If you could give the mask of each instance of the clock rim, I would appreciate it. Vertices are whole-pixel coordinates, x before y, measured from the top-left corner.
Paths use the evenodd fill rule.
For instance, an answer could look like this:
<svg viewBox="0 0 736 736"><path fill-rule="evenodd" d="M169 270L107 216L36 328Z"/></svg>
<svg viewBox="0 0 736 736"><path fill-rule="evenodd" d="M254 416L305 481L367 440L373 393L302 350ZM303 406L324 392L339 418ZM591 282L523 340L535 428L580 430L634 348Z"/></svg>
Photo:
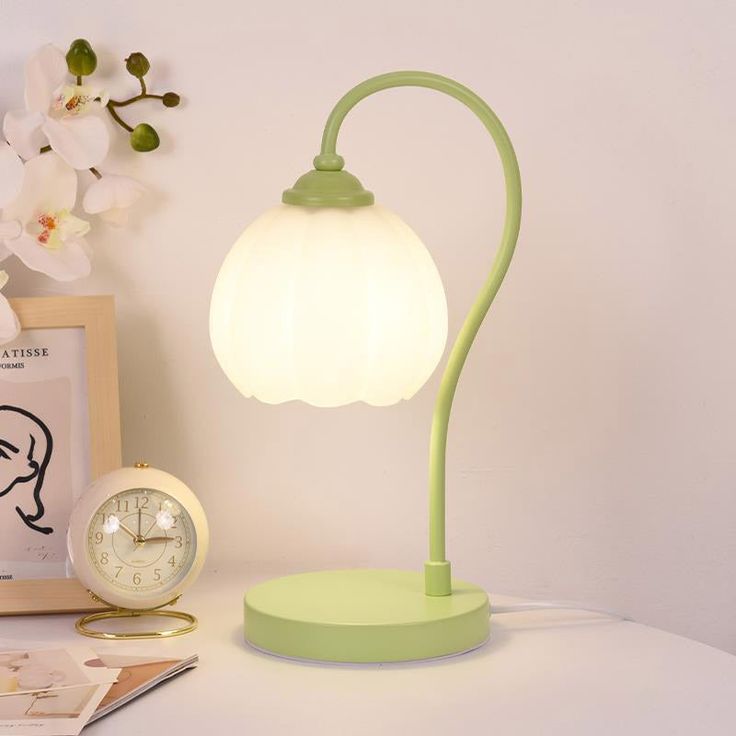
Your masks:
<svg viewBox="0 0 736 736"><path fill-rule="evenodd" d="M196 580L203 566L209 544L209 529L203 507L193 491L179 479L165 471L150 467L126 467L111 472L94 481L83 493L73 508L67 534L67 546L70 560L76 576L89 591L111 605L125 609L139 611L161 607L177 598ZM186 510L190 517L195 534L195 550L192 562L188 570L176 584L165 592L147 595L136 595L135 599L100 578L87 553L87 533L94 514L113 497L125 492L143 488L164 493L170 496Z"/></svg>

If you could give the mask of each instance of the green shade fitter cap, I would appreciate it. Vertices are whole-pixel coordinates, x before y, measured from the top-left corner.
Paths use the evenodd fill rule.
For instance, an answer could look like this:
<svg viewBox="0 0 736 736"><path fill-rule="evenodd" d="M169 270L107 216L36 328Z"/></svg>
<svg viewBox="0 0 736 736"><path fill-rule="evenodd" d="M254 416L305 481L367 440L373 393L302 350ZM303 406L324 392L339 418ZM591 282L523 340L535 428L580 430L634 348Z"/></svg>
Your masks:
<svg viewBox="0 0 736 736"><path fill-rule="evenodd" d="M301 176L292 187L283 192L282 201L286 204L319 207L352 207L374 205L374 194L366 190L355 176L343 169L344 159L337 154L320 154L314 158L314 169Z"/></svg>

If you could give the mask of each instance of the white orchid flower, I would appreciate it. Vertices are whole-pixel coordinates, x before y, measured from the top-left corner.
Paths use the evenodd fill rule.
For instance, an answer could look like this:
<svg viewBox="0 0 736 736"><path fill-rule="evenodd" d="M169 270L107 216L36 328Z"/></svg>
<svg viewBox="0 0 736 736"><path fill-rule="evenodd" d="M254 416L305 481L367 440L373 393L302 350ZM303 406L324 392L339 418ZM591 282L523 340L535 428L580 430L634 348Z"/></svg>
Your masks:
<svg viewBox="0 0 736 736"><path fill-rule="evenodd" d="M11 147L24 159L28 160L37 155L42 147L49 145L74 169L87 169L95 166L106 157L109 147L109 134L103 120L91 113L98 107L97 98L101 98L103 106L107 101L100 91L88 85L69 84L67 64L63 53L53 45L47 44L39 49L27 62L25 70L25 110L10 111L5 116L3 127L4 134Z"/></svg>
<svg viewBox="0 0 736 736"><path fill-rule="evenodd" d="M95 214L110 224L117 225L124 225L128 219L128 209L146 192L146 188L139 182L129 177L117 175L104 174L101 178L95 181L86 191L83 200L83 210L89 214Z"/></svg>
<svg viewBox="0 0 736 736"><path fill-rule="evenodd" d="M21 160L12 148L4 141L0 139L0 208L16 197L22 185L24 168Z"/></svg>
<svg viewBox="0 0 736 736"><path fill-rule="evenodd" d="M29 160L25 165L24 178L20 192L14 200L3 209L0 224L0 238L4 244L0 248L0 260L11 253L19 257L27 267L42 272L59 281L68 281L87 276L91 269L86 243L83 237L90 229L89 223L70 213L76 201L77 185L77 173L54 152L48 152Z"/></svg>
<svg viewBox="0 0 736 736"><path fill-rule="evenodd" d="M24 165L20 158L6 142L0 140L0 209L19 194L24 179ZM20 234L20 225L16 222L3 222L0 217L0 262L12 254L4 245L4 239L16 237Z"/></svg>
<svg viewBox="0 0 736 736"><path fill-rule="evenodd" d="M9 342L16 338L20 331L20 324L18 319L6 297L0 294L0 345ZM8 283L8 275L4 270L0 270L0 291Z"/></svg>

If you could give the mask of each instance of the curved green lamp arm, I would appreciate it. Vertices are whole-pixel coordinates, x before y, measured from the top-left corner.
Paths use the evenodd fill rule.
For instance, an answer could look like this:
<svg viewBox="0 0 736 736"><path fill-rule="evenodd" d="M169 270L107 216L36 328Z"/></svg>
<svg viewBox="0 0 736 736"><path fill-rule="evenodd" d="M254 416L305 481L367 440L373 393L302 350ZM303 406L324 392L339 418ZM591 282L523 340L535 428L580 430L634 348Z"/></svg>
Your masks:
<svg viewBox="0 0 736 736"><path fill-rule="evenodd" d="M406 86L424 87L447 94L465 105L479 118L494 140L502 163L506 187L506 213L501 241L489 275L471 307L452 349L442 379L434 410L430 446L429 487L429 560L425 566L425 590L428 595L438 596L451 594L451 579L450 564L445 557L445 467L447 435L452 404L460 374L475 337L505 276L514 251L520 226L521 204L521 185L517 159L508 135L497 116L483 100L469 89L451 79L431 73L415 71L403 71L376 76L357 85L338 101L327 120L323 135L320 159L326 163L336 157L336 143L340 127L346 115L359 101L372 94L390 88Z"/></svg>

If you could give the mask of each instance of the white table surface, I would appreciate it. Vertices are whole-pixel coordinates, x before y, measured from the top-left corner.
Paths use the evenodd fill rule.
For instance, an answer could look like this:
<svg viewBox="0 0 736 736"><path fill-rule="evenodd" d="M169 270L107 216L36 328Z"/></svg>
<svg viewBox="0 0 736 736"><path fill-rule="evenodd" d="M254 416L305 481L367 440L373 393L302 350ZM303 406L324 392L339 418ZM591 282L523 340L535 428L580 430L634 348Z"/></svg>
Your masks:
<svg viewBox="0 0 736 736"><path fill-rule="evenodd" d="M188 636L160 642L100 642L75 635L72 616L0 618L1 644L26 642L79 644L103 650L170 656L198 652L200 667L167 683L85 729L87 736L148 735L312 734L349 736L364 734L457 734L474 732L502 736L565 734L586 736L683 734L735 736L736 732L736 657L714 648L646 626L576 611L550 611L497 615L492 621L491 642L473 653L430 663L356 666L330 666L290 662L256 652L242 642L242 590L265 576L256 573L237 576L206 572L178 606L200 617L200 630ZM492 602L508 603L510 599L492 595Z"/></svg>

